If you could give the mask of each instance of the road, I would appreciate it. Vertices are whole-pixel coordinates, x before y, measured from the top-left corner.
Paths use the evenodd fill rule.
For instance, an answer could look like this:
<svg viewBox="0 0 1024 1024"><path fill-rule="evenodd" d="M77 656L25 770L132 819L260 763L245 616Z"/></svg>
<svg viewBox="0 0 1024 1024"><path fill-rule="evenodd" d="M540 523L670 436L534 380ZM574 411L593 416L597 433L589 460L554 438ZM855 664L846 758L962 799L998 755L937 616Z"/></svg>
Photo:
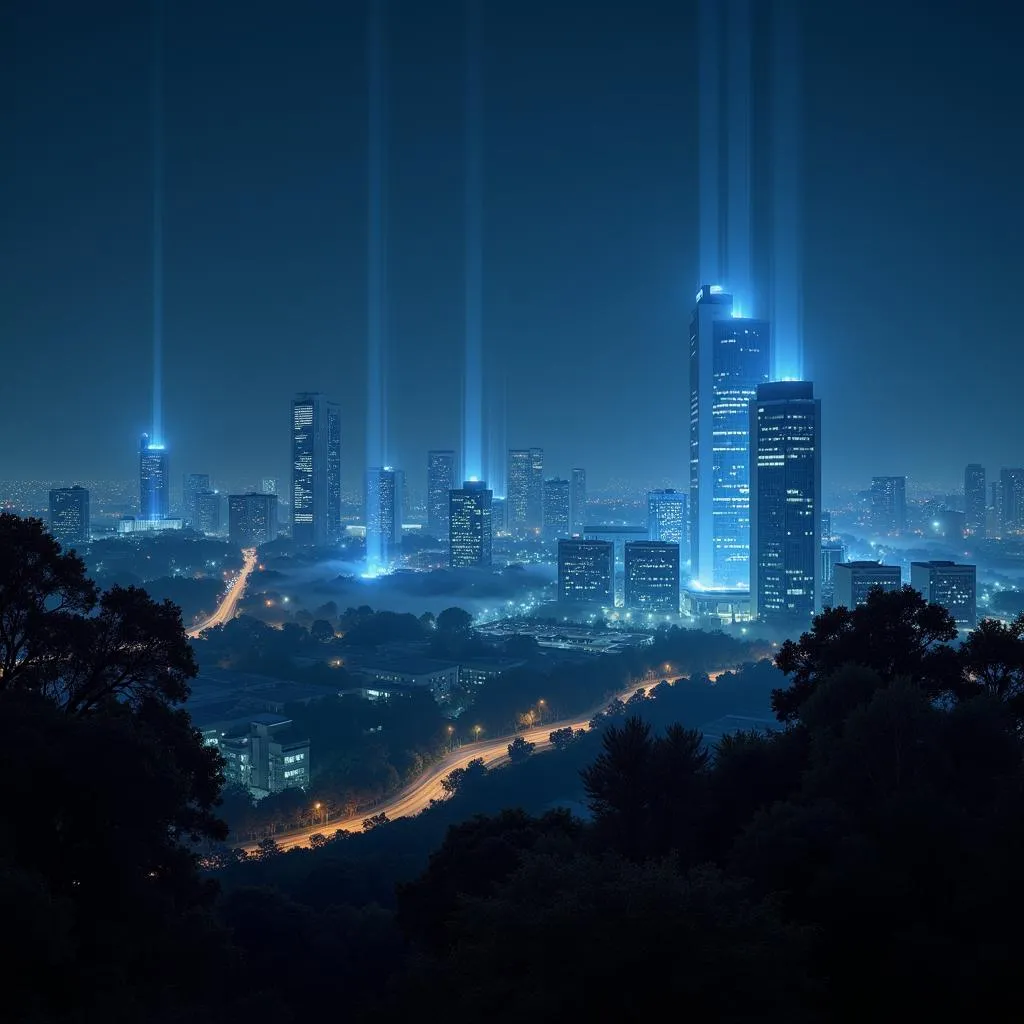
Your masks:
<svg viewBox="0 0 1024 1024"><path fill-rule="evenodd" d="M188 637L197 639L202 631L211 628L225 624L236 616L238 604L244 593L249 578L257 563L257 556L255 548L243 549L243 565L242 569L232 582L216 610L205 620L188 631Z"/></svg>
<svg viewBox="0 0 1024 1024"><path fill-rule="evenodd" d="M584 717L550 722L515 734L468 743L446 755L436 764L383 804L350 818L333 819L328 823L321 823L303 830L276 837L281 850L308 847L310 836L318 833L328 835L339 829L360 832L363 820L373 814L385 813L389 819L416 815L428 807L432 800L441 800L446 796L440 781L455 769L466 767L471 760L480 758L489 769L508 761L508 744L517 735L536 744L536 751L550 748L549 733L560 728L589 729L589 721L610 702L606 702ZM657 680L632 685L617 696L625 702L640 689L649 689L661 681ZM257 850L256 843L238 844L246 853ZM717 679L721 672L710 674L712 680ZM676 676L668 681L673 683L683 676Z"/></svg>

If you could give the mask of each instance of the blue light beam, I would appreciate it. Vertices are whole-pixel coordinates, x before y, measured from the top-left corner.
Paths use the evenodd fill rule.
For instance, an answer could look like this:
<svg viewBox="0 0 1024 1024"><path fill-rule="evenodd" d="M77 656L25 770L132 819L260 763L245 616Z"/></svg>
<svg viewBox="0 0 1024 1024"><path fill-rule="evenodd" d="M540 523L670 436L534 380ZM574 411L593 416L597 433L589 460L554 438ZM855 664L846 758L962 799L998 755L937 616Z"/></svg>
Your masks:
<svg viewBox="0 0 1024 1024"><path fill-rule="evenodd" d="M152 200L152 334L153 361L152 404L152 437L155 445L163 441L162 416L162 371L164 284L163 277L164 158L163 147L163 43L164 21L163 0L154 0L152 26L152 68L151 101L153 195Z"/></svg>
<svg viewBox="0 0 1024 1024"><path fill-rule="evenodd" d="M727 226L727 278L730 289L740 304L745 307L750 305L751 297L751 23L750 0L730 0L728 23L728 120L727 131L728 163Z"/></svg>
<svg viewBox="0 0 1024 1024"><path fill-rule="evenodd" d="M721 10L719 0L700 0L698 31L698 68L699 218L699 281L721 280L724 269L721 262L721 230L722 224L720 130L721 108Z"/></svg>

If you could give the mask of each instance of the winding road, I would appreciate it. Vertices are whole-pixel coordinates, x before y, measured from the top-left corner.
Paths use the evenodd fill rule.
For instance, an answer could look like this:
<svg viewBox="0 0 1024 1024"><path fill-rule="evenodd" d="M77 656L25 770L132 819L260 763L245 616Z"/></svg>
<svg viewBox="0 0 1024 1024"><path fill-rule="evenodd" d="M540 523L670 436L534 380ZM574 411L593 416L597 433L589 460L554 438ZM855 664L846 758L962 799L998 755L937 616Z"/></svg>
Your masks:
<svg viewBox="0 0 1024 1024"><path fill-rule="evenodd" d="M229 587L217 608L209 617L188 631L189 638L198 638L201 631L225 624L236 616L238 604L245 591L249 578L257 563L256 548L243 549L243 567Z"/></svg>
<svg viewBox="0 0 1024 1024"><path fill-rule="evenodd" d="M416 815L428 807L432 801L444 799L445 793L440 781L456 768L465 768L472 759L482 759L488 769L508 762L508 745L517 735L536 745L536 750L540 751L551 748L549 734L560 728L589 729L589 721L611 701L596 708L584 718L554 721L511 735L471 742L447 754L436 764L382 804L349 818L339 818L304 829L275 837L281 850L307 847L313 834L332 835L337 829L360 832L363 820L374 814L385 813L389 819ZM659 683L659 679L633 685L616 696L625 702L640 689L648 689ZM247 842L235 844L248 853L256 851L258 843ZM717 679L722 672L710 673L711 680ZM684 676L676 676L669 680L672 684Z"/></svg>

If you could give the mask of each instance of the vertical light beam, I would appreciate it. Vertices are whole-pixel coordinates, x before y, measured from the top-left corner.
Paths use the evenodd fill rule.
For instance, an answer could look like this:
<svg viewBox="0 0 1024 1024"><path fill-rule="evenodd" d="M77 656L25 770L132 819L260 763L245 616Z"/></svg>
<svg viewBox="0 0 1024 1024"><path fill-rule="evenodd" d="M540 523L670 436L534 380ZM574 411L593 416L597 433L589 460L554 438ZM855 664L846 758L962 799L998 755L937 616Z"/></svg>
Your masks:
<svg viewBox="0 0 1024 1024"><path fill-rule="evenodd" d="M727 280L740 308L748 315L752 312L751 267L751 23L750 0L730 0L728 43L728 121Z"/></svg>
<svg viewBox="0 0 1024 1024"><path fill-rule="evenodd" d="M803 220L801 206L802 159L800 45L799 23L795 0L775 0L773 29L772 78L772 309L776 379L788 377L803 379L803 321L802 242Z"/></svg>
<svg viewBox="0 0 1024 1024"><path fill-rule="evenodd" d="M699 162L699 284L720 283L722 274L720 234L721 230L721 161L720 157L721 87L721 18L719 0L701 0L699 10L698 43L698 140Z"/></svg>
<svg viewBox="0 0 1024 1024"><path fill-rule="evenodd" d="M366 469L380 468L387 464L387 378L386 265L386 81L384 69L384 46L385 0L369 0L367 44L368 92L368 135L367 316L367 398ZM368 516L366 540L368 570L374 572L383 564L383 540L380 529L371 529L370 520L377 521L379 516Z"/></svg>
<svg viewBox="0 0 1024 1024"><path fill-rule="evenodd" d="M153 402L152 443L161 445L164 440L162 428L162 359L163 337L163 216L164 194L163 113L163 35L164 21L163 0L153 0L151 110L152 144L152 291Z"/></svg>
<svg viewBox="0 0 1024 1024"><path fill-rule="evenodd" d="M483 424L482 284L483 280L482 207L482 124L483 114L481 52L482 18L480 0L466 0L465 157L465 289L463 429L462 433L463 449L462 470L464 479L475 478L484 479L482 430Z"/></svg>

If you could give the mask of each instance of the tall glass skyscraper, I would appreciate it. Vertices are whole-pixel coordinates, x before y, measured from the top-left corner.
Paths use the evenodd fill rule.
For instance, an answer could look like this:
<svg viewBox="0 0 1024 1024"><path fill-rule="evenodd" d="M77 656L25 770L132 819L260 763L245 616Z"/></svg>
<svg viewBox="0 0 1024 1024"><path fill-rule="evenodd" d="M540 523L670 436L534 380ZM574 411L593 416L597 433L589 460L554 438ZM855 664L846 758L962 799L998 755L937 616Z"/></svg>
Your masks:
<svg viewBox="0 0 1024 1024"><path fill-rule="evenodd" d="M879 533L885 535L900 535L906 530L906 478L902 476L877 476L872 478L870 493L872 526Z"/></svg>
<svg viewBox="0 0 1024 1024"><path fill-rule="evenodd" d="M148 435L143 433L140 443L140 518L148 520L166 519L168 515L169 503L169 489L168 454L163 444L151 443Z"/></svg>
<svg viewBox="0 0 1024 1024"><path fill-rule="evenodd" d="M338 407L319 393L301 393L292 402L292 537L297 544L322 546L337 537L340 529L340 496L341 462L340 417Z"/></svg>
<svg viewBox="0 0 1024 1024"><path fill-rule="evenodd" d="M560 603L592 604L614 606L614 569L615 565L614 546L611 541L574 539L558 541L558 599Z"/></svg>
<svg viewBox="0 0 1024 1024"><path fill-rule="evenodd" d="M183 481L183 513L184 525L195 528L197 515L196 508L196 500L198 493L210 491L210 479L209 474L191 473L185 475Z"/></svg>
<svg viewBox="0 0 1024 1024"><path fill-rule="evenodd" d="M571 515L570 481L557 478L551 478L543 482L543 530L545 538L554 540L569 537L571 533L570 519Z"/></svg>
<svg viewBox="0 0 1024 1024"><path fill-rule="evenodd" d="M543 448L508 450L507 498L507 529L514 534L521 534L540 529L543 523Z"/></svg>
<svg viewBox="0 0 1024 1024"><path fill-rule="evenodd" d="M473 480L464 483L461 489L452 489L449 493L449 565L453 568L490 566L492 559L492 523L491 519L492 493L485 482Z"/></svg>
<svg viewBox="0 0 1024 1024"><path fill-rule="evenodd" d="M716 285L705 285L698 291L690 328L690 487L691 575L704 589L745 589L749 586L750 560L749 458L749 405L759 385L768 382L772 360L769 322L735 315L732 296Z"/></svg>
<svg viewBox="0 0 1024 1024"><path fill-rule="evenodd" d="M1003 539L1024 534L1024 468L1003 468L1000 473L999 490L1001 532Z"/></svg>
<svg viewBox="0 0 1024 1024"><path fill-rule="evenodd" d="M680 549L678 543L655 540L626 542L624 557L624 580L625 606L630 609L673 615L678 615L680 606Z"/></svg>
<svg viewBox="0 0 1024 1024"><path fill-rule="evenodd" d="M587 500L586 469L581 467L574 467L571 472L571 534L582 536L586 525L587 511Z"/></svg>
<svg viewBox="0 0 1024 1024"><path fill-rule="evenodd" d="M276 539L278 519L277 513L278 495L260 492L228 496L229 536L231 543L241 547L257 547Z"/></svg>
<svg viewBox="0 0 1024 1024"><path fill-rule="evenodd" d="M455 452L451 450L430 450L428 454L427 477L427 532L433 537L442 540L448 535L450 492L456 487L455 462Z"/></svg>
<svg viewBox="0 0 1024 1024"><path fill-rule="evenodd" d="M49 494L49 514L50 534L66 549L77 548L87 545L91 539L90 512L90 494L88 490L79 486L50 489Z"/></svg>
<svg viewBox="0 0 1024 1024"><path fill-rule="evenodd" d="M380 568L388 562L401 542L404 505L405 475L403 471L388 467L372 467L367 470L365 519L366 527L367 559L371 568Z"/></svg>
<svg viewBox="0 0 1024 1024"><path fill-rule="evenodd" d="M761 384L749 408L751 465L750 497L751 547L750 580L752 615L766 621L806 625L821 607L820 576L821 513L820 400L813 397L813 384L799 380Z"/></svg>
<svg viewBox="0 0 1024 1024"><path fill-rule="evenodd" d="M965 524L968 535L980 538L986 537L987 514L986 472L984 466L977 464L970 464L965 468L964 484L965 506Z"/></svg>
<svg viewBox="0 0 1024 1024"><path fill-rule="evenodd" d="M648 538L652 541L662 541L680 545L682 550L687 534L687 497L685 493L672 489L661 489L648 492Z"/></svg>

